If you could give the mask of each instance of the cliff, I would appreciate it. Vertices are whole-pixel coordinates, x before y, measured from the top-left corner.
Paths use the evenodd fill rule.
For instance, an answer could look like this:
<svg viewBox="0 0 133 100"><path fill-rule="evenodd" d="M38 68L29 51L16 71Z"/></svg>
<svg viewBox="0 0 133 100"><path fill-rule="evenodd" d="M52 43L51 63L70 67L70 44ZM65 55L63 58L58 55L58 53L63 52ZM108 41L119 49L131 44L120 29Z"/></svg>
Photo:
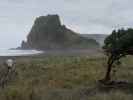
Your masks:
<svg viewBox="0 0 133 100"><path fill-rule="evenodd" d="M68 48L75 49L80 48L90 48L97 47L99 46L97 42L96 41L92 39L88 39L84 37L82 37L78 34L67 28L66 27L66 26L61 24L60 19L58 15L48 15L46 16L41 16L36 19L32 28L30 32L27 37L27 41L22 41L21 48L24 49L37 49L41 50L50 49L64 49Z"/></svg>
<svg viewBox="0 0 133 100"><path fill-rule="evenodd" d="M82 37L85 37L89 39L93 39L97 41L100 45L101 46L105 45L104 44L104 42L105 38L109 35L105 34L81 34Z"/></svg>

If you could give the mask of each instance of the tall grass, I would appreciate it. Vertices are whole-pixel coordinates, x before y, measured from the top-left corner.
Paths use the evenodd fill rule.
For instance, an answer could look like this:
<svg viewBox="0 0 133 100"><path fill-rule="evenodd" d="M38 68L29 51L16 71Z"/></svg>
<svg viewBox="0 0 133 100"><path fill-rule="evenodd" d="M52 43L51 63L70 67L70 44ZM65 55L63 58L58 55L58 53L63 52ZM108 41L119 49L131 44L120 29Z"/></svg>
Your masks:
<svg viewBox="0 0 133 100"><path fill-rule="evenodd" d="M52 56L48 57L44 57L25 60L18 60L16 64L16 70L18 74L18 75L15 79L8 83L6 87L4 89L0 89L0 100L82 100L94 100L132 100L131 98L133 97L131 93L123 91L114 90L106 93L107 92L99 92L99 90L93 90L93 88L95 88L97 84L97 80L102 79L104 75L105 71L106 59L105 57L100 57L80 56ZM126 80L130 81L131 83L133 81L132 74L133 76L132 68L133 70L132 64L133 66L132 57L127 57L129 58L122 59L123 64L122 62L121 68L118 68L118 72L113 78L117 79ZM93 92L95 93L92 95L86 94L86 91Z"/></svg>

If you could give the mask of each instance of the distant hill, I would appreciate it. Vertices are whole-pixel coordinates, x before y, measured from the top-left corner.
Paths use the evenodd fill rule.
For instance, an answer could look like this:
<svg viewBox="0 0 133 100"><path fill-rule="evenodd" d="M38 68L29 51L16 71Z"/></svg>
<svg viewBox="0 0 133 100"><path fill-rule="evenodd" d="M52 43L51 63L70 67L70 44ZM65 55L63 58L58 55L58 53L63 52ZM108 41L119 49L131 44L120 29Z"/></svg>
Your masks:
<svg viewBox="0 0 133 100"><path fill-rule="evenodd" d="M101 46L105 43L104 42L105 38L109 35L103 34L81 34L82 37L85 37L89 39L93 39L97 41Z"/></svg>
<svg viewBox="0 0 133 100"><path fill-rule="evenodd" d="M99 44L93 39L89 39L85 37L83 37L73 31L69 29L64 25L61 24L60 19L58 15L49 15L45 16L41 16L37 18L36 19L32 28L30 32L27 37L27 41L22 41L21 47L19 48L24 49L38 49L42 50L49 49L68 49L87 48L95 48L99 47Z"/></svg>

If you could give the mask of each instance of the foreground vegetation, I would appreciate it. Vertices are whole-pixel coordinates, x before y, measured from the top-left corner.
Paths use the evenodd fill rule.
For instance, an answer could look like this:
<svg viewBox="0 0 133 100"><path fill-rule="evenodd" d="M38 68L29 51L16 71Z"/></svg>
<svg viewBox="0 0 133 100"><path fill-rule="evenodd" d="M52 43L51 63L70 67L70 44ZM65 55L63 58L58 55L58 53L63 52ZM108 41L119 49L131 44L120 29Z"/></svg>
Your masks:
<svg viewBox="0 0 133 100"><path fill-rule="evenodd" d="M98 80L103 78L103 77L105 73L105 67L106 59L105 57L101 57L79 56L51 56L49 57L31 58L18 59L16 62L16 69L17 75L12 81L8 82L7 86L3 89L1 87L0 92L0 100L132 100L133 96L132 94L133 90L131 87L127 87L123 89L120 88L116 89L100 89L98 86ZM122 67L121 68L117 70L117 74L113 76L112 72L113 79L126 80L130 82L133 82L133 71L132 73L133 67L132 68L133 62L132 63L133 58L132 57L129 57L122 59L123 64L118 67Z"/></svg>
<svg viewBox="0 0 133 100"><path fill-rule="evenodd" d="M127 56L128 55L133 55L133 29L131 28L126 29L122 28L122 29L112 31L112 33L104 40L104 44L103 49L108 58L107 65L108 68L107 69L105 77L103 80L104 83L108 83L111 79L111 73L113 65L115 64L119 65L121 63L120 60L122 58Z"/></svg>

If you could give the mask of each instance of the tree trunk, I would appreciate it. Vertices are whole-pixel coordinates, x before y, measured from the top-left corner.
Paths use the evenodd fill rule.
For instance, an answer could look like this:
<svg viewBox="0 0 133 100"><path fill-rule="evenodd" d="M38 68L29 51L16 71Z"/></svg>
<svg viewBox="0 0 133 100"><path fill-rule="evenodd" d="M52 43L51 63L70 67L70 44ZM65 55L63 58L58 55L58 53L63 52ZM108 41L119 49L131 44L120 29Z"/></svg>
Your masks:
<svg viewBox="0 0 133 100"><path fill-rule="evenodd" d="M107 67L107 69L104 80L106 81L106 82L111 80L111 76L110 76L112 68L112 66L114 62L113 56L112 58L111 56L108 60Z"/></svg>

